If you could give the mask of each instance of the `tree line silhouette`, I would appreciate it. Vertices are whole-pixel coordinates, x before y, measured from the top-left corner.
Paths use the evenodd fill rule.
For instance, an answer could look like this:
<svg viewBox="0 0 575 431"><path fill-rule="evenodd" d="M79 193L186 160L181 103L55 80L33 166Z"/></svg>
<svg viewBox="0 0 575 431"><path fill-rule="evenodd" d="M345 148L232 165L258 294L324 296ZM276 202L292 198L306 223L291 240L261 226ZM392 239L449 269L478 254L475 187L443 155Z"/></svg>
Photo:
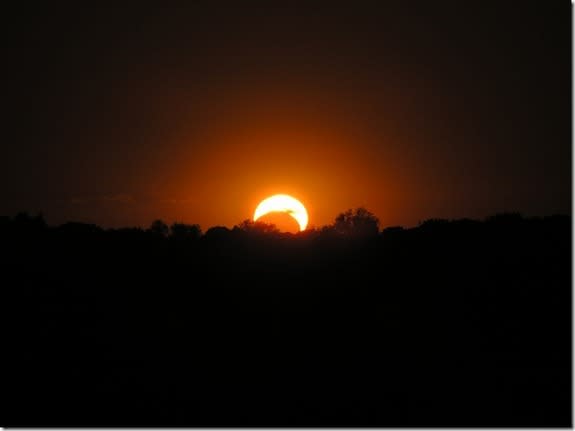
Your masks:
<svg viewBox="0 0 575 431"><path fill-rule="evenodd" d="M0 218L1 267L8 300L8 399L3 426L571 426L571 216L524 217L516 213L498 214L480 221L429 219L410 229L398 226L381 229L378 218L363 207L339 213L332 224L293 234L281 232L273 225L246 220L231 228L216 225L203 233L199 225L156 220L147 228L104 229L96 225L72 222L49 227L41 215L19 214Z"/></svg>

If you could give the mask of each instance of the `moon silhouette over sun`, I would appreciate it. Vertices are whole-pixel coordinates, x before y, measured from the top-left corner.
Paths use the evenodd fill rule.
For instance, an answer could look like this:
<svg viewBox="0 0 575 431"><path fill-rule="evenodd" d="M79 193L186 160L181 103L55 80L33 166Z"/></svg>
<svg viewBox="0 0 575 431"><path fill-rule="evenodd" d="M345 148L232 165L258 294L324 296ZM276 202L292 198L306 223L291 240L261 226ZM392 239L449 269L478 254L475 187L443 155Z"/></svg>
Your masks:
<svg viewBox="0 0 575 431"><path fill-rule="evenodd" d="M288 214L296 220L299 226L300 231L304 231L308 223L308 214L304 205L298 200L291 196L284 194L276 194L261 201L254 212L253 220L256 221L261 217L272 212L282 212Z"/></svg>

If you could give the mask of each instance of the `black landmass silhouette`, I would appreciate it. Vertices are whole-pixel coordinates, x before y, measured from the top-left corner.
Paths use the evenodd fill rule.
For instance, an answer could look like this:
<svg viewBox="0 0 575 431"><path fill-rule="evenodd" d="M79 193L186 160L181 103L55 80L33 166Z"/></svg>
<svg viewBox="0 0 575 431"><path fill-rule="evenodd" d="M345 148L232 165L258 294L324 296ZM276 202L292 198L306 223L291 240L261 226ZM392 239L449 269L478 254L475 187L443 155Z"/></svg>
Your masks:
<svg viewBox="0 0 575 431"><path fill-rule="evenodd" d="M2 426L155 426L267 426L394 426L466 426L571 427L571 216L525 218L517 214L502 214L483 220L429 220L414 228L391 227L379 232L369 214L356 211L341 214L332 226L293 235L247 221L231 229L215 226L203 234L197 225L155 223L148 229L106 229L76 222L49 228L42 218L24 214L0 218L1 263L7 323L5 407Z"/></svg>

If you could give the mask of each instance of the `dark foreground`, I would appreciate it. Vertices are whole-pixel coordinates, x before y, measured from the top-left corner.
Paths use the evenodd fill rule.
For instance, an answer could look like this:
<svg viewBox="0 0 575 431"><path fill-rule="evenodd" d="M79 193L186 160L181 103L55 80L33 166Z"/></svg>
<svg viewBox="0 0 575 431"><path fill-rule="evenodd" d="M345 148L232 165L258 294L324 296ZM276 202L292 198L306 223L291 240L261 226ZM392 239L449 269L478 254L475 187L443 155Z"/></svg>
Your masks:
<svg viewBox="0 0 575 431"><path fill-rule="evenodd" d="M287 238L215 230L199 239L162 238L147 232L127 231L106 232L87 226L72 225L49 229L32 223L3 221L1 231L3 289L7 294L7 383L2 426L412 426L571 426L571 219L566 216L531 220L502 216L488 222L431 222L410 230L388 229L378 236L365 239L344 239L321 234Z"/></svg>

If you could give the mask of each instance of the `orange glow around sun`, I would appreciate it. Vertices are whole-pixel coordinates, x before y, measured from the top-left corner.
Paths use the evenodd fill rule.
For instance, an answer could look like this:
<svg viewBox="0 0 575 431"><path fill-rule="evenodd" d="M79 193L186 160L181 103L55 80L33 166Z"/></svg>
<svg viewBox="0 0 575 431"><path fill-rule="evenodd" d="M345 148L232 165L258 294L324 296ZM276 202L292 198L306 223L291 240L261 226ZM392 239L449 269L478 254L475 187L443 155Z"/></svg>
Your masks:
<svg viewBox="0 0 575 431"><path fill-rule="evenodd" d="M122 207L126 220L137 220L145 227L154 219L200 224L204 231L217 225L230 228L248 218L253 220L255 208L266 198L281 193L295 197L306 206L307 221L298 220L283 209L271 211L260 217L261 221L275 224L281 230L295 232L308 228L310 223L317 227L331 224L339 213L351 208L364 206L377 215L384 224L404 224L412 221L406 216L418 209L409 206L416 191L412 171L406 170L393 151L401 147L402 141L390 132L381 138L373 136L366 122L368 118L347 108L337 108L344 102L327 98L324 102L317 87L306 89L306 97L297 97L297 92L280 92L264 87L259 92L243 93L230 88L226 96L210 95L226 103L190 106L182 115L177 125L165 130L160 137L170 150L151 158L143 145L141 157L143 168L132 168L129 180L122 185L135 195L134 204ZM376 137L394 145L371 145ZM429 191L427 197L416 202L426 206L432 198ZM119 219L114 225L127 224Z"/></svg>

